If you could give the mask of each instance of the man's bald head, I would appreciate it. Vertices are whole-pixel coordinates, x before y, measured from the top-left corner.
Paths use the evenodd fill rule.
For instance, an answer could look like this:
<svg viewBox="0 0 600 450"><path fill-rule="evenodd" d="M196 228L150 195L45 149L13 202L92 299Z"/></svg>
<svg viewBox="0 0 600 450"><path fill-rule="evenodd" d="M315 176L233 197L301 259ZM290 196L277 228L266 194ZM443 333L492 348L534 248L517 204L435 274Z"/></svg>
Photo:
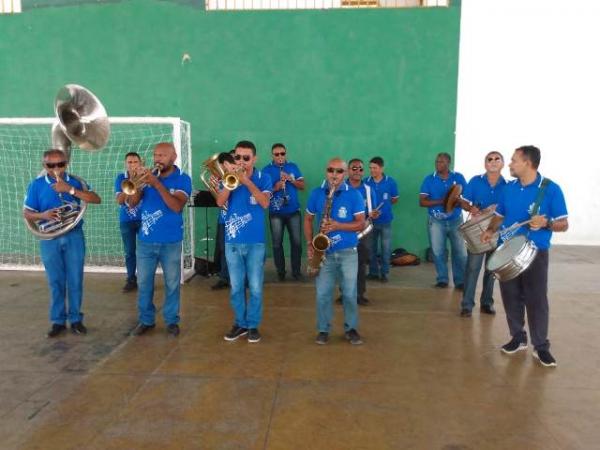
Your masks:
<svg viewBox="0 0 600 450"><path fill-rule="evenodd" d="M177 153L172 143L164 142L156 144L154 151L154 163L159 164L163 167L163 171L171 168L177 158Z"/></svg>

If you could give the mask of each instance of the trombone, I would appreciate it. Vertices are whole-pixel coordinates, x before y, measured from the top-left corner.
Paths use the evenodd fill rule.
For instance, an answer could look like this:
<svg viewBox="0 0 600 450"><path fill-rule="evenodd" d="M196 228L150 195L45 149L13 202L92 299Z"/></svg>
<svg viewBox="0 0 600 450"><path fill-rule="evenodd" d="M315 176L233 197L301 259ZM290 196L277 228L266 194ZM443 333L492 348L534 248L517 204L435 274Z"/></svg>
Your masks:
<svg viewBox="0 0 600 450"><path fill-rule="evenodd" d="M121 191L127 195L130 196L134 195L143 188L146 184L145 179L151 174L157 177L161 175L160 174L163 166L159 163L155 163L152 169L148 169L144 170L141 174L135 173L131 178L123 180L121 184Z"/></svg>

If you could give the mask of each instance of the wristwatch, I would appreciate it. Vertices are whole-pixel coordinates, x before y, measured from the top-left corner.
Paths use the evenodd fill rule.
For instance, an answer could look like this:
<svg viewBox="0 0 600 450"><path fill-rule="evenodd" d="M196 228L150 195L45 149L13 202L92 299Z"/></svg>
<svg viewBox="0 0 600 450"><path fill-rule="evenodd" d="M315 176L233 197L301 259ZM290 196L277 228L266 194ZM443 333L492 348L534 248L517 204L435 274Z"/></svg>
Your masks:
<svg viewBox="0 0 600 450"><path fill-rule="evenodd" d="M547 223L545 228L551 231L552 231L552 228L554 221L553 219L549 219L548 218Z"/></svg>
<svg viewBox="0 0 600 450"><path fill-rule="evenodd" d="M72 196L76 195L75 194L75 187L71 187L68 193Z"/></svg>

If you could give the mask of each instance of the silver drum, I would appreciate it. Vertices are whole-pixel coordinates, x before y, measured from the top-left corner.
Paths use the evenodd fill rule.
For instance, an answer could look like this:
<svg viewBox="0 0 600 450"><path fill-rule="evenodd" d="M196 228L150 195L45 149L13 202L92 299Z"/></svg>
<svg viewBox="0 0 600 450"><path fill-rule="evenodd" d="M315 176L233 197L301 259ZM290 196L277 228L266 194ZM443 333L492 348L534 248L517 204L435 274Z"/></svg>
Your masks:
<svg viewBox="0 0 600 450"><path fill-rule="evenodd" d="M534 243L522 235L518 235L499 246L493 254L489 258L486 266L489 271L493 272L496 278L500 281L508 281L515 278L526 270L534 260L538 250Z"/></svg>
<svg viewBox="0 0 600 450"><path fill-rule="evenodd" d="M481 241L481 235L488 227L494 215L494 211L485 211L478 215L473 217L459 227L458 231L463 238L470 253L475 254L482 254L493 250L497 247L498 233L494 234L489 242L483 243Z"/></svg>

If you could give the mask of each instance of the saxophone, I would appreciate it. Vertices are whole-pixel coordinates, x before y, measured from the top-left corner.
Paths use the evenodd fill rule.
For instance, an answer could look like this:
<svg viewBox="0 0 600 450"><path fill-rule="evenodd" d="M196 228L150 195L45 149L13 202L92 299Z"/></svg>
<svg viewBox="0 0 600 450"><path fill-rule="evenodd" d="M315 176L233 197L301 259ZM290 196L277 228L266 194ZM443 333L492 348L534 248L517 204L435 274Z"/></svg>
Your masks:
<svg viewBox="0 0 600 450"><path fill-rule="evenodd" d="M309 259L307 272L309 276L314 276L318 275L321 266L325 260L325 254L331 245L331 241L327 235L322 231L325 224L329 219L334 195L337 187L332 183L328 196L327 196L323 213L319 227L319 233L313 237L312 242L313 252L313 256Z"/></svg>

